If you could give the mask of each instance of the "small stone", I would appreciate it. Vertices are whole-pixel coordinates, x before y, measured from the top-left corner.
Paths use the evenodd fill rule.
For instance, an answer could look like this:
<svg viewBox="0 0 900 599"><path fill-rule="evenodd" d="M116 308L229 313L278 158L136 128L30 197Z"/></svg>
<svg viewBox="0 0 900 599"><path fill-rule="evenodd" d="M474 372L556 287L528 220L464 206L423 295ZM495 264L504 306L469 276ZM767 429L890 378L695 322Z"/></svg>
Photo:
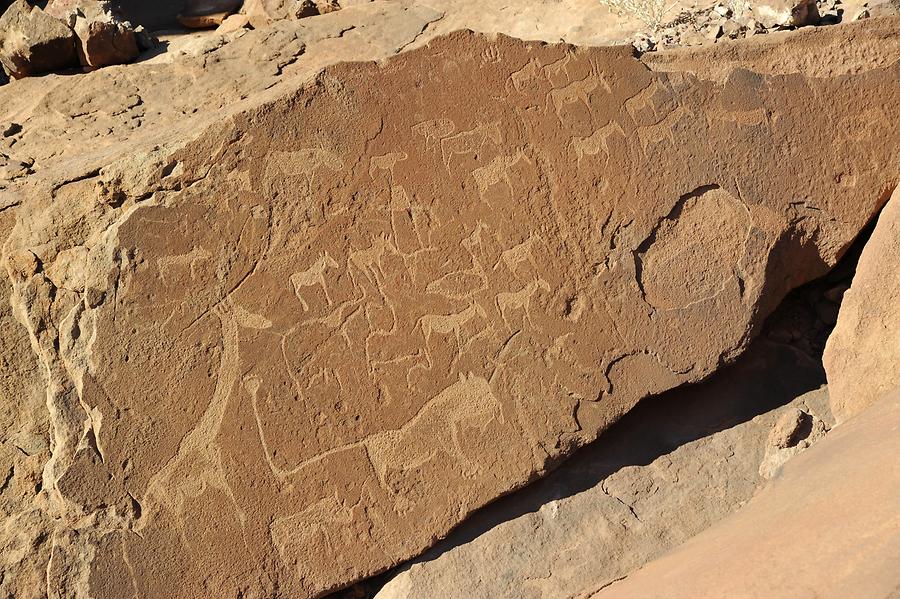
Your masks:
<svg viewBox="0 0 900 599"><path fill-rule="evenodd" d="M740 24L734 21L729 19L722 26L722 31L724 35L733 38L740 32L742 28Z"/></svg>
<svg viewBox="0 0 900 599"><path fill-rule="evenodd" d="M95 308L101 304L102 304L105 298L105 292L93 287L88 287L85 291L85 301L89 308Z"/></svg>
<svg viewBox="0 0 900 599"><path fill-rule="evenodd" d="M648 52L653 51L656 45L653 38L644 34L636 35L632 44L635 49L639 52Z"/></svg>
<svg viewBox="0 0 900 599"><path fill-rule="evenodd" d="M815 0L802 0L791 9L791 19L790 24L797 27L808 26L818 24L821 18Z"/></svg>
<svg viewBox="0 0 900 599"><path fill-rule="evenodd" d="M702 44L706 39L701 33L695 30L690 30L683 35L681 40L682 44L687 46L698 45Z"/></svg>
<svg viewBox="0 0 900 599"><path fill-rule="evenodd" d="M723 30L721 25L713 25L708 27L704 35L707 40L715 40L721 36Z"/></svg>
<svg viewBox="0 0 900 599"><path fill-rule="evenodd" d="M784 413L777 421L769 435L769 445L776 448L781 449L787 448L796 445L799 441L798 437L801 431L804 422L810 416L798 408L791 408Z"/></svg>
<svg viewBox="0 0 900 599"><path fill-rule="evenodd" d="M713 11L717 14L723 17L730 17L732 13L731 9L721 4L714 7Z"/></svg>
<svg viewBox="0 0 900 599"><path fill-rule="evenodd" d="M39 264L35 255L29 251L25 250L12 254L9 258L9 264L12 270L25 280L37 272Z"/></svg>
<svg viewBox="0 0 900 599"><path fill-rule="evenodd" d="M230 33L251 27L249 17L242 14L233 14L226 18L216 30L216 33L223 34Z"/></svg>

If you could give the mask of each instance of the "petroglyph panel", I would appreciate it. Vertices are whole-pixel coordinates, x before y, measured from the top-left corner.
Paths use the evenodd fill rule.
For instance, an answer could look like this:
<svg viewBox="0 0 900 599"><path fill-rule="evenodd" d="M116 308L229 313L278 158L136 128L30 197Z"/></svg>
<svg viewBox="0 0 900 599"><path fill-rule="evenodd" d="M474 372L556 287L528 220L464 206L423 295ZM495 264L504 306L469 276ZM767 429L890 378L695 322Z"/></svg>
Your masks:
<svg viewBox="0 0 900 599"><path fill-rule="evenodd" d="M142 596L166 596L160 580L188 596L313 597L384 569L421 551L478 507L530 481L551 463L593 439L642 398L706 376L741 352L766 313L792 287L825 271L878 207L882 185L898 169L882 139L896 138L898 118L852 131L820 124L841 121L840 106L897 107L897 69L842 78L758 77L718 84L682 73L652 73L625 48L583 49L458 33L381 64L346 64L329 68L304 90L212 128L171 158L180 170L167 180L167 192L129 206L109 232L111 267L92 274L100 299L80 306L86 369L74 389L99 424L94 433L104 460L71 460L72 498L116 486L118 494L106 504L135 514L119 532L101 538L92 568L122 574ZM751 100L727 102L742 81L752 81ZM18 283L23 297L38 297L38 275ZM834 185L837 172L863 173L841 186ZM810 107L820 111L815 122L789 107ZM758 127L750 111L777 115Z"/></svg>

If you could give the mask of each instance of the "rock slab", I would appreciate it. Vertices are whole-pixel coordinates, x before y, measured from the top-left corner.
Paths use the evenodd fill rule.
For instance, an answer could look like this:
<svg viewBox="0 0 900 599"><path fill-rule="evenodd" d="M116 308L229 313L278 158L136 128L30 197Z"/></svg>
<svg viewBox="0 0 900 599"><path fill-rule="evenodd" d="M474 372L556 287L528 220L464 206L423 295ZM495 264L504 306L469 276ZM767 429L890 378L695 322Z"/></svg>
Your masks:
<svg viewBox="0 0 900 599"><path fill-rule="evenodd" d="M824 360L828 379L833 391L832 397L833 409L839 420L845 420L863 410L888 391L900 385L900 371L897 367L900 362L900 271L900 188L896 188L878 219L875 228L861 255L851 287L844 295L835 329L827 342Z"/></svg>

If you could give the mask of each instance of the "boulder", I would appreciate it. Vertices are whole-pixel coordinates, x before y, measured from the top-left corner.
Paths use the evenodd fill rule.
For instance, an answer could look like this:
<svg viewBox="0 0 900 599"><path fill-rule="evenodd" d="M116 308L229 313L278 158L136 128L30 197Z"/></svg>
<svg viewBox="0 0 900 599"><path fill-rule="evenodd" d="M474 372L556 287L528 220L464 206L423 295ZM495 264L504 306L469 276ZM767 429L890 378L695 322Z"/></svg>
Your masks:
<svg viewBox="0 0 900 599"><path fill-rule="evenodd" d="M0 281L0 398L0 481L0 520L6 530L0 534L0 573L0 596L30 599L42 597L51 542L38 522L49 520L37 508L34 490L42 485L42 467L50 455L49 420L45 406L46 391L38 360L31 347L28 333L17 321L11 299L13 289L10 279L4 275ZM18 206L7 204L0 193L0 236L7 237L14 228ZM29 268L24 256L20 267L26 272ZM3 176L3 156L0 154L0 180Z"/></svg>
<svg viewBox="0 0 900 599"><path fill-rule="evenodd" d="M477 508L529 482L607 428L641 399L706 377L738 356L788 290L827 271L884 201L881 191L897 168L895 152L880 141L898 134L897 62L840 76L765 75L739 68L720 83L682 72L654 73L627 48L571 48L460 32L382 63L346 63L326 68L308 87L269 93L270 102L233 113L177 145L125 151L98 171L53 184L51 204L36 179L24 192L31 198L4 250L7 258L35 255L39 271L11 269L15 306L47 373L53 454L44 470L49 495L80 533L66 538L51 576L89 581L92 597L121 596L135 587L151 597L175 586L186 595L316 596L385 569L423 550Z"/></svg>
<svg viewBox="0 0 900 599"><path fill-rule="evenodd" d="M217 27L216 32L221 34L230 33L251 27L249 18L243 14L233 14L223 20L222 24Z"/></svg>
<svg viewBox="0 0 900 599"><path fill-rule="evenodd" d="M79 64L76 49L76 40L74 32L62 22L24 0L17 0L0 17L0 62L8 73L15 79L74 67Z"/></svg>
<svg viewBox="0 0 900 599"><path fill-rule="evenodd" d="M799 27L818 24L820 17L816 0L766 0L768 1L753 6L752 11L757 20L764 24L768 29L779 25Z"/></svg>
<svg viewBox="0 0 900 599"><path fill-rule="evenodd" d="M694 598L737 597L893 597L900 586L900 528L896 525L900 508L900 468L896 468L900 447L900 388L879 399L870 408L829 433L825 439L788 463L776 478L741 510L658 560L589 596L601 599L640 597Z"/></svg>
<svg viewBox="0 0 900 599"><path fill-rule="evenodd" d="M875 228L861 255L850 289L844 293L834 332L829 338L825 351L824 362L832 392L833 409L838 420L844 420L863 410L888 391L900 385L900 371L897 367L900 362L900 274L897 269L900 259L900 188L897 188L878 218Z"/></svg>
<svg viewBox="0 0 900 599"><path fill-rule="evenodd" d="M117 64L123 64L131 61L140 53L135 32L130 23L122 19L114 12L111 3L97 0L52 0L47 7L47 13L61 20L73 29L78 39L78 49L79 59L82 65L95 68Z"/></svg>

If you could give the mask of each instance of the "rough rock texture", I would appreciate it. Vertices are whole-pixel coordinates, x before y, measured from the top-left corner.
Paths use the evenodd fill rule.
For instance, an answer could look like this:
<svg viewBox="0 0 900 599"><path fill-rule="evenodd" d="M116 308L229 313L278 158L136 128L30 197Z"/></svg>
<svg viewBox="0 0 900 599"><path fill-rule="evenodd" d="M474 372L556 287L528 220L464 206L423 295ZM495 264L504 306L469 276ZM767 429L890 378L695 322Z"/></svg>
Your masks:
<svg viewBox="0 0 900 599"><path fill-rule="evenodd" d="M11 76L19 78L77 66L78 62L75 46L75 35L66 25L37 7L33 7L25 0L18 0L0 16L0 62Z"/></svg>
<svg viewBox="0 0 900 599"><path fill-rule="evenodd" d="M16 320L10 300L12 285L5 276L0 286L0 401L0 557L0 570L4 575L0 581L0 593L5 597L25 598L39 596L46 576L46 554L49 549L48 539L43 535L42 512L30 509L32 499L42 486L42 469L50 455L49 418L46 408L46 397L43 379L27 333ZM0 235L7 237L14 226L16 208L0 205Z"/></svg>
<svg viewBox="0 0 900 599"><path fill-rule="evenodd" d="M885 174L896 170L888 149L872 141L896 134L896 70L873 70L824 79L737 72L723 83L649 71L626 50L582 50L457 34L385 64L335 66L299 93L295 86L324 64L352 57L382 58L428 39L435 11L378 5L349 10L230 38L211 36L157 61L94 73L71 83L54 77L26 104L20 97L36 87L17 81L0 106L22 126L14 149L33 160L34 172L8 182L4 200L20 221L3 254L15 288L12 303L42 365L53 456L43 466L42 487L11 532L37 532L38 548L19 552L2 583L12 585L28 563L43 569L46 593L164 596L174 584L187 595L304 596L345 584L419 552L473 509L525 482L603 429L642 396L703 377L738 353L786 289L826 269L879 205ZM709 334L709 312L731 325ZM806 106L822 106L813 124ZM182 98L186 81L197 96ZM722 249L714 260L700 250Z"/></svg>
<svg viewBox="0 0 900 599"><path fill-rule="evenodd" d="M823 429L832 425L825 388L806 393L785 406L766 411L816 385L823 375L820 364L793 348L761 338L737 362L701 384L675 390L642 403L591 445L542 481L480 511L436 547L391 580L376 597L380 599L451 597L486 599L501 597L547 598L576 597L621 578L738 509L774 471L775 462L813 441L813 427L794 430L784 446L775 438L779 423L800 413Z"/></svg>
<svg viewBox="0 0 900 599"><path fill-rule="evenodd" d="M839 420L843 420L863 410L888 391L900 386L900 274L900 188L897 188L880 215L874 231L862 254L851 287L844 295L836 327L827 343L824 361L829 381L833 390L832 400L834 413Z"/></svg>
<svg viewBox="0 0 900 599"><path fill-rule="evenodd" d="M702 78L723 81L734 68L742 67L766 74L802 73L813 77L831 77L858 72L869 68L886 67L894 63L900 53L900 40L895 34L896 21L892 19L868 20L866 28L857 25L839 25L839 35L831 28L807 28L794 32L780 32L740 41L718 44L713 48L687 48L644 54L641 60L657 71L675 71L690 70Z"/></svg>
<svg viewBox="0 0 900 599"><path fill-rule="evenodd" d="M265 27L275 21L289 19L297 19L329 13L340 9L339 3L335 0L248 0L243 3L242 13L246 15L253 27Z"/></svg>
<svg viewBox="0 0 900 599"><path fill-rule="evenodd" d="M92 521L56 544L50 577L64 585L86 584L94 597L120 596L129 588L154 597L175 582L189 594L314 595L378 571L420 551L477 507L531 480L555 461L596 436L643 397L704 377L742 351L757 325L791 287L825 272L879 206L894 158L877 140L896 133L896 69L830 79L767 77L740 70L721 85L683 74L652 74L625 49L578 50L461 33L383 64L346 64L328 69L311 86L213 128L172 154L152 153L55 188L52 203L29 203L5 250L17 308L46 371L54 450L43 477L54 506L74 523ZM805 118L811 102L821 106L818 123Z"/></svg>
<svg viewBox="0 0 900 599"><path fill-rule="evenodd" d="M900 453L900 390L895 390L843 425L834 429L825 439L787 464L779 476L737 513L634 574L590 596L605 599L615 597L662 597L677 598L753 596L762 597L894 597L900 585L900 471L897 458Z"/></svg>
<svg viewBox="0 0 900 599"><path fill-rule="evenodd" d="M83 66L98 67L127 63L133 60L139 53L136 36L131 24L119 17L114 10L110 2L94 0L51 0L47 7L47 13L65 22L75 33L78 40L77 48L80 62Z"/></svg>

